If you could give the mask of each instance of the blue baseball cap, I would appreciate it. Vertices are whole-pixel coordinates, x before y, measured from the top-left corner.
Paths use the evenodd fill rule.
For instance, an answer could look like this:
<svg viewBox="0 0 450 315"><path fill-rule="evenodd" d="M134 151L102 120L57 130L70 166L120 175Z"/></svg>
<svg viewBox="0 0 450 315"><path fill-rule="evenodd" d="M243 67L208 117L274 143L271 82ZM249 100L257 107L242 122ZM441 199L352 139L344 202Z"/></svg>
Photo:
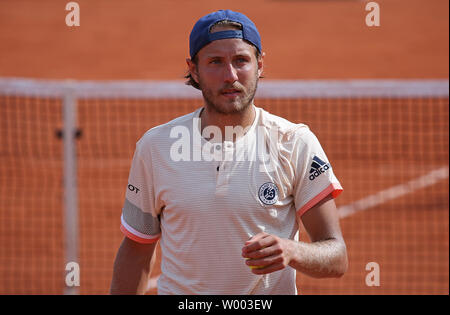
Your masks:
<svg viewBox="0 0 450 315"><path fill-rule="evenodd" d="M191 60L197 54L199 50L211 42L216 40L232 38L240 38L246 40L255 46L261 54L261 41L259 33L255 25L248 17L241 13L228 10L220 10L209 14L199 19L194 26L191 32L189 42ZM219 22L225 20L240 23L243 29L239 30L228 30L211 33L210 31L212 26Z"/></svg>

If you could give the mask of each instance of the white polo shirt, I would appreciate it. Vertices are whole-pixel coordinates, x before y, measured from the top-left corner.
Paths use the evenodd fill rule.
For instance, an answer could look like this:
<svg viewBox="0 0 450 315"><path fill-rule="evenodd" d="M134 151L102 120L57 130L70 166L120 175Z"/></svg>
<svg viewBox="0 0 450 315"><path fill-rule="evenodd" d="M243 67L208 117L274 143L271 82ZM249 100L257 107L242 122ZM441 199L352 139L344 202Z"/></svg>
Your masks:
<svg viewBox="0 0 450 315"><path fill-rule="evenodd" d="M121 219L121 229L127 237L142 243L150 243L160 240L162 255L161 267L162 273L158 281L158 294L296 294L296 271L290 267L262 276L253 274L241 254L245 242L252 236L263 231L283 238L298 239L298 224L296 214L302 215L330 193L336 198L342 189L318 140L306 125L292 123L254 106L256 113L255 120L244 136L235 142L213 143L200 136L199 116L201 108L192 113L151 129L138 141L131 168L125 202Z"/></svg>

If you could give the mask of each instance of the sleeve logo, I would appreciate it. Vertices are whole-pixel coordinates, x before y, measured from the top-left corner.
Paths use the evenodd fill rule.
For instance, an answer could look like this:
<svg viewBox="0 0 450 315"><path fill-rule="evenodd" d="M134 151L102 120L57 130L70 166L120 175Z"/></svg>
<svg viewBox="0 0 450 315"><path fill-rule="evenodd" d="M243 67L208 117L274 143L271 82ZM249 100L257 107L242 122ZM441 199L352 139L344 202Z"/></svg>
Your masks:
<svg viewBox="0 0 450 315"><path fill-rule="evenodd" d="M262 184L259 189L259 193L258 193L260 201L267 205L271 205L275 204L278 200L278 198L279 192L277 186L273 183L269 182Z"/></svg>
<svg viewBox="0 0 450 315"><path fill-rule="evenodd" d="M131 191L136 193L137 194L140 190L140 189L130 184L128 184L128 189Z"/></svg>
<svg viewBox="0 0 450 315"><path fill-rule="evenodd" d="M311 164L311 168L309 172L310 173L309 178L311 181L313 180L329 169L331 168L330 164L325 162L316 156L314 156L313 161Z"/></svg>

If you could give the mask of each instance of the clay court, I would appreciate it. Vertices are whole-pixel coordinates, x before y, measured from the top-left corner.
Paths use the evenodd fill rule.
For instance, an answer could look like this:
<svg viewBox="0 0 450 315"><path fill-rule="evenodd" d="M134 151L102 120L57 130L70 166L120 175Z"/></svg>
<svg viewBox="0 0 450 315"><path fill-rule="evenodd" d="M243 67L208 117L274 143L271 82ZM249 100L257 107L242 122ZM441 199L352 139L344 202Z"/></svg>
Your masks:
<svg viewBox="0 0 450 315"><path fill-rule="evenodd" d="M440 80L448 85L449 53L448 0L379 1L382 25L369 28L365 23L365 1L349 0L256 0L223 2L218 1L80 0L80 27L68 27L65 23L65 1L8 0L0 2L0 87L10 80L33 79L53 83L72 81L93 83L108 81L181 81L185 73L189 32L198 18L214 10L227 8L245 13L255 22L261 34L263 49L266 53L265 81L288 80L342 81L375 79L380 80ZM449 294L449 258L448 139L449 105L447 95L357 97L257 98L254 104L295 122L307 123L320 140L345 191L336 201L341 213L341 224L348 248L350 264L348 272L340 279L314 279L298 274L299 294ZM63 294L65 289L64 224L63 143L57 132L63 128L62 99L57 97L2 93L0 88L0 294ZM81 277L80 294L108 294L114 258L123 236L119 228L129 169L136 141L148 129L203 106L200 98L91 97L77 98L77 127L83 132L77 140L79 232L78 242ZM376 262L380 267L380 286L366 286L366 264ZM155 294L154 282L160 272L158 259L149 281L149 294ZM300 239L308 240L303 232Z"/></svg>

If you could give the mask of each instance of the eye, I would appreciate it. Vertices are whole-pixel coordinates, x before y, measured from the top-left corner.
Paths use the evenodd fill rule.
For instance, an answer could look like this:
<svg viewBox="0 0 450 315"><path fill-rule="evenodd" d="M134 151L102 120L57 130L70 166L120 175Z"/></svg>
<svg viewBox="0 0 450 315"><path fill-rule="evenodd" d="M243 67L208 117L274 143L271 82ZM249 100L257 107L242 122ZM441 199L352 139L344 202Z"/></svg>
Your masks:
<svg viewBox="0 0 450 315"><path fill-rule="evenodd" d="M241 63L246 63L248 62L248 58L243 57L239 57L236 59L237 63L243 64Z"/></svg>
<svg viewBox="0 0 450 315"><path fill-rule="evenodd" d="M220 64L221 61L218 59L213 59L208 62L211 64Z"/></svg>

